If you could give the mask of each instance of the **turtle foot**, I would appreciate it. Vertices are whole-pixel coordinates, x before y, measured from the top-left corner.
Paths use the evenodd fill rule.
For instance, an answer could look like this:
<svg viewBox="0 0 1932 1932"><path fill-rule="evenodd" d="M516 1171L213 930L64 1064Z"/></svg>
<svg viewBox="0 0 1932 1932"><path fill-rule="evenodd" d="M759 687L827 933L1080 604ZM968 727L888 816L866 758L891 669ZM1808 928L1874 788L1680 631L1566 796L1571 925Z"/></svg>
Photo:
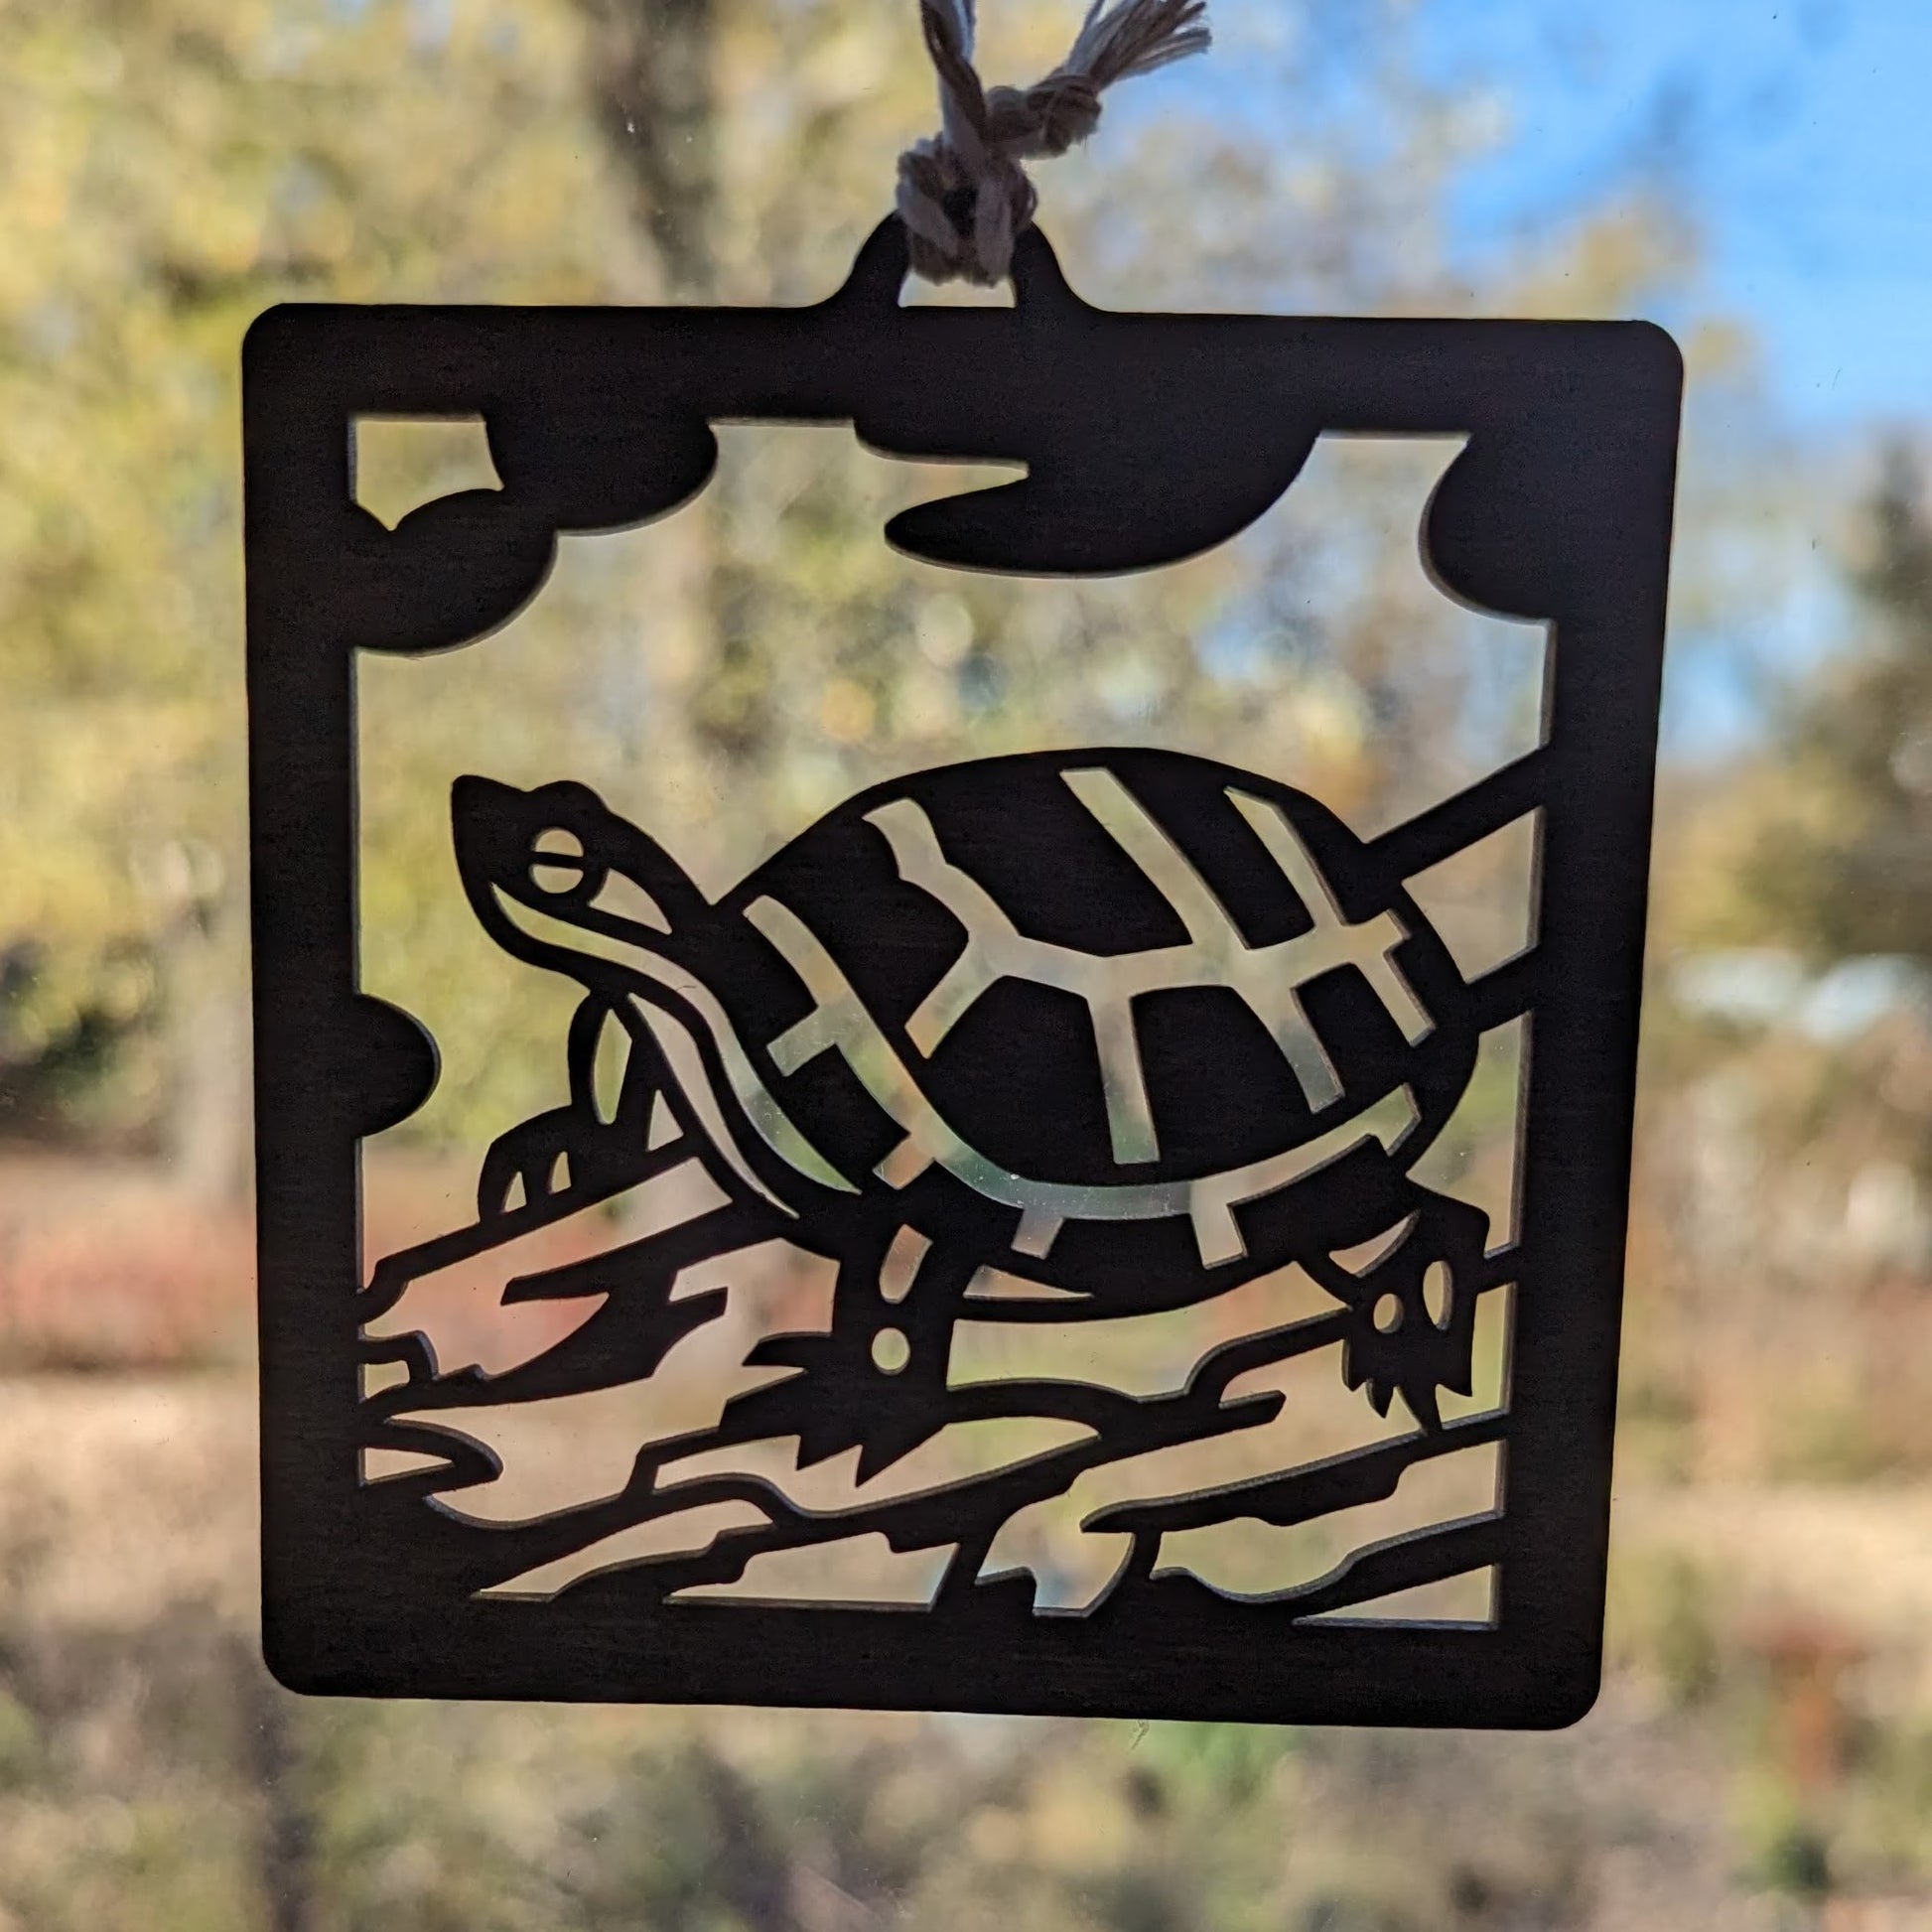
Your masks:
<svg viewBox="0 0 1932 1932"><path fill-rule="evenodd" d="M797 1436L799 1466L806 1467L858 1448L857 1480L863 1482L893 1465L936 1434L945 1424L943 1371L935 1380L917 1375L914 1367L877 1339L862 1350L851 1336L833 1335L773 1336L758 1344L747 1358L751 1364L794 1367L799 1373L776 1385L738 1399L729 1410L735 1429L756 1422L761 1434ZM898 1359L898 1368L884 1365Z"/></svg>
<svg viewBox="0 0 1932 1932"><path fill-rule="evenodd" d="M497 1137L485 1154L479 1180L478 1209L481 1221L495 1220L517 1209L576 1194L587 1198L609 1195L637 1180L647 1169L649 1152L631 1138L571 1105L540 1114Z"/></svg>
<svg viewBox="0 0 1932 1932"><path fill-rule="evenodd" d="M573 1108L560 1108L534 1117L499 1136L486 1151L479 1179L478 1206L480 1219L490 1220L571 1190L583 1158L583 1124Z"/></svg>
<svg viewBox="0 0 1932 1932"><path fill-rule="evenodd" d="M1487 1272L1485 1249L1488 1221L1482 1211L1444 1196L1425 1196L1403 1241L1364 1275L1346 1278L1337 1290L1350 1305L1351 1320L1344 1350L1343 1375L1347 1387L1364 1389L1372 1408L1384 1416L1398 1393L1425 1432L1441 1430L1441 1393L1472 1394L1474 1320L1479 1289Z"/></svg>

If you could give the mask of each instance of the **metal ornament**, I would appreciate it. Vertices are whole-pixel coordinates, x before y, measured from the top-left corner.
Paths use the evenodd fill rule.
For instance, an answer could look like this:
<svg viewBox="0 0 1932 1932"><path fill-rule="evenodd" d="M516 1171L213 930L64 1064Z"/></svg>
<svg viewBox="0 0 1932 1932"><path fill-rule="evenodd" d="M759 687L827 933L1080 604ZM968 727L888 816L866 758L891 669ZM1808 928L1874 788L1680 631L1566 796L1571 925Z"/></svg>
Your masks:
<svg viewBox="0 0 1932 1932"><path fill-rule="evenodd" d="M1019 238L1014 310L901 310L905 235L889 220L835 298L802 311L281 307L255 324L244 354L266 1654L283 1682L317 1693L828 1705L1411 1725L1559 1725L1596 1693L1654 757L1681 369L1670 339L1649 326L1108 314L1072 294L1036 231ZM358 1143L411 1115L435 1084L438 1051L417 1021L358 991L353 746L356 654L472 647L537 592L562 532L638 525L704 488L724 418L842 422L889 456L1023 460L1025 481L918 506L885 532L911 557L972 570L1086 576L1171 564L1234 536L1282 496L1323 432L1466 436L1421 532L1430 569L1463 603L1551 625L1544 744L1471 789L1370 841L1301 789L1197 756L1114 746L971 761L875 786L808 827L714 903L684 874L675 825L632 825L570 776L524 791L478 773L454 786L450 888L515 961L576 986L563 1106L503 1129L482 1162L474 1221L362 1267ZM643 1444L621 1495L513 1527L481 1527L449 1504L495 1469L461 1412L648 1379L723 1307L687 1271L776 1239L837 1268L829 1323L758 1344L773 1374L699 1435ZM1415 1425L1346 1456L1103 1509L1084 1526L1123 1538L1120 1573L1083 1614L1040 1610L1031 1576L990 1562L1002 1524L1108 1462L1265 1426L1286 1398L1240 1391L1244 1375L1321 1350L1359 1402ZM706 1210L561 1270L509 1280L504 1299L601 1294L603 1309L550 1352L489 1382L441 1375L420 1337L366 1338L411 1282L675 1171L703 1177ZM1293 1265L1325 1291L1324 1311L1211 1348L1181 1387L1139 1396L1068 1381L954 1381L951 1350L997 1272L1003 1322L1113 1319L1204 1303ZM1239 1598L1163 1560L1165 1541L1209 1524L1303 1525L1393 1494L1405 1472L1478 1443L1502 1446L1494 1507L1365 1549L1299 1590ZM1505 967L1466 981L1405 882L1529 813L1539 815L1534 944ZM353 501L348 429L358 415L483 415L502 488L443 498L386 529ZM1528 1024L1514 1231L1415 1175L1465 1091L1486 1030ZM743 1587L762 1560L866 1537L935 1557L935 1587L917 1606L786 1601ZM1070 1424L1060 1447L937 1487L888 1480L948 1426L1001 1417ZM693 1454L784 1440L802 1471L845 1454L878 1498L815 1510L766 1473L677 1471ZM727 1502L741 1520L713 1538L613 1561L544 1595L513 1585L551 1561ZM1494 1580L1487 1621L1369 1616L1373 1600L1477 1570ZM1504 1399L1457 1414L1482 1302L1507 1288L1513 1309ZM375 1483L360 1472L369 1446L416 1447L443 1408L438 1470ZM592 1058L613 1039L623 1055L615 1107L592 1094ZM400 1367L366 1399L358 1378L374 1360Z"/></svg>

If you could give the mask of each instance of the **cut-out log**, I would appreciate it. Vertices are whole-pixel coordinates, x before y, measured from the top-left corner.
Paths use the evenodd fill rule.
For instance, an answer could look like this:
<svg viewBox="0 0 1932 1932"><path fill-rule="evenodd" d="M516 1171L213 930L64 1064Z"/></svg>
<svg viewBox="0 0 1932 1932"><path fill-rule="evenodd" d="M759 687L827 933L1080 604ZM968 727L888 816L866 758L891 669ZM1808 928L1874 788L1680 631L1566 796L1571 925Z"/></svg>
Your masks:
<svg viewBox="0 0 1932 1932"><path fill-rule="evenodd" d="M1508 1415L1497 1414L1449 1425L1434 1434L1419 1433L1274 1477L1254 1479L1230 1487L1108 1509L1089 1519L1087 1527L1145 1538L1246 1518L1285 1527L1393 1495L1404 1472L1422 1460L1507 1438Z"/></svg>

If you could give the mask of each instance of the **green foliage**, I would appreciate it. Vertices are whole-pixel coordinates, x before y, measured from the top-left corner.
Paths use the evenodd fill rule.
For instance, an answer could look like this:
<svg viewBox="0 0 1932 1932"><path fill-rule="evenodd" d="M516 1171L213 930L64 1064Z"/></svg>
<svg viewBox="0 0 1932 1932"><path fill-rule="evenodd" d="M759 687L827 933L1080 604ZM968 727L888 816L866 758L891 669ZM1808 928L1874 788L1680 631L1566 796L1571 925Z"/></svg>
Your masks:
<svg viewBox="0 0 1932 1932"><path fill-rule="evenodd" d="M1865 509L1867 557L1851 577L1863 622L1859 646L1832 658L1787 694L1775 731L1777 757L1748 791L1761 825L1742 878L1765 919L1786 941L1824 958L1877 953L1932 961L1932 534L1917 469L1904 455L1893 455Z"/></svg>
<svg viewBox="0 0 1932 1932"><path fill-rule="evenodd" d="M1167 1722L1150 1726L1139 1746L1152 1775L1192 1802L1239 1805L1253 1802L1266 1788L1277 1768L1298 1749L1300 1733L1288 1727L1226 1724Z"/></svg>
<svg viewBox="0 0 1932 1932"><path fill-rule="evenodd" d="M41 1727L34 1715L5 1686L0 1686L0 1789L20 1789L45 1768L45 1750Z"/></svg>
<svg viewBox="0 0 1932 1932"><path fill-rule="evenodd" d="M1645 1554L1619 1562L1611 1571L1605 1650L1615 1664L1653 1680L1671 1707L1686 1709L1708 1705L1719 1689L1723 1643L1711 1602L1711 1582L1701 1567L1679 1555Z"/></svg>
<svg viewBox="0 0 1932 1932"><path fill-rule="evenodd" d="M638 291L641 275L579 96L580 30L559 0L476 0L442 16L399 0L182 0L133 8L112 0L21 0L0 14L10 107L0 134L0 619L6 699L0 715L0 1077L16 1100L75 1074L160 1003L166 959L205 894L231 904L239 887L240 601L236 383L240 335L254 315L277 299L601 300Z"/></svg>
<svg viewBox="0 0 1932 1932"><path fill-rule="evenodd" d="M1738 1825L1749 1882L1762 1890L1815 1902L1833 1890L1829 1834L1784 1781L1772 1773L1761 1771L1742 1780L1737 1803Z"/></svg>
<svg viewBox="0 0 1932 1932"><path fill-rule="evenodd" d="M11 242L0 276L0 608L8 704L0 718L0 1102L17 1128L152 1121L206 1094L209 1014L239 996L241 719L235 371L245 323L275 299L802 301L827 293L886 203L893 154L930 124L931 85L910 9L885 25L849 0L693 0L642 10L619 0L21 0L0 18L12 97L0 144L0 208ZM433 905L449 897L447 845L386 782L389 771L548 749L550 767L608 779L629 807L700 824L694 869L742 864L853 784L913 761L1064 737L1185 739L1280 766L1368 811L1387 785L1441 777L1442 723L1475 700L1444 611L1336 590L1348 550L1305 531L1113 590L1024 589L901 569L877 534L916 474L868 459L841 434L759 443L650 549L568 555L525 624L549 642L520 667L370 726L366 774L372 980L434 980L462 954ZM1247 73L1247 118L1189 119L1154 86L1110 113L1104 142L1054 168L1049 221L1075 276L1097 300L1196 306L1466 307L1439 247L1441 196L1477 137L1461 100L1408 71L1403 8L1388 0L1366 69L1312 60L1273 9L1228 9L1219 30ZM1611 307L1679 245L1627 223L1591 224L1519 272L1533 300ZM503 1011L485 1017L500 1047L417 1135L460 1136L530 1101L551 1033ZM990 70L1044 71L1071 24L1038 8L988 20ZM1360 482L1348 501L1372 520L1383 489ZM112 1105L78 1104L112 1073Z"/></svg>
<svg viewBox="0 0 1932 1932"><path fill-rule="evenodd" d="M784 1925L982 1924L991 1912L1029 1932L1163 1932L1203 1926L1262 1932L1282 1851L1264 1789L1180 1792L1122 1745L1124 1726L985 1724L971 1729L889 1720L700 1725L674 1715L322 1706L306 1714L299 1785L316 1818L314 1881L330 1932L441 1932L445 1926L507 1932L567 1925L582 1932L761 1932Z"/></svg>

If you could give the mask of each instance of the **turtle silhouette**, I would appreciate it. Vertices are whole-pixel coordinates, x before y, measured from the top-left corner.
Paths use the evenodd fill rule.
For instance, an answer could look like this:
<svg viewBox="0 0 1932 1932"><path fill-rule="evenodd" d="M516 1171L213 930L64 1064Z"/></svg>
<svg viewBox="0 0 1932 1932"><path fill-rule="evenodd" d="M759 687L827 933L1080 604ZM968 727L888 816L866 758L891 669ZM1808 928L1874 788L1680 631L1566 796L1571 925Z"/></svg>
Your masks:
<svg viewBox="0 0 1932 1932"><path fill-rule="evenodd" d="M733 1241L777 1233L839 1264L830 1333L767 1338L754 1358L804 1372L748 1398L812 1460L858 1444L862 1476L888 1464L945 1424L950 1337L964 1315L1060 1322L1181 1308L1298 1262L1348 1311L1343 1376L1384 1412L1397 1389L1425 1428L1439 1427L1439 1389L1468 1390L1475 1289L1484 1272L1486 1216L1414 1180L1409 1171L1449 1120L1474 1069L1479 1030L1461 973L1399 880L1322 804L1290 786L1197 757L1137 749L1019 755L935 768L867 789L814 823L714 903L660 844L575 781L522 790L471 775L452 788L458 867L475 913L502 948L585 989L568 1044L571 1101L500 1136L483 1162L480 1214L505 1214L519 1181L530 1200L612 1193L672 1159L696 1156L734 1204ZM600 1112L592 1075L599 1035L615 1022L628 1055L616 1109Z"/></svg>

